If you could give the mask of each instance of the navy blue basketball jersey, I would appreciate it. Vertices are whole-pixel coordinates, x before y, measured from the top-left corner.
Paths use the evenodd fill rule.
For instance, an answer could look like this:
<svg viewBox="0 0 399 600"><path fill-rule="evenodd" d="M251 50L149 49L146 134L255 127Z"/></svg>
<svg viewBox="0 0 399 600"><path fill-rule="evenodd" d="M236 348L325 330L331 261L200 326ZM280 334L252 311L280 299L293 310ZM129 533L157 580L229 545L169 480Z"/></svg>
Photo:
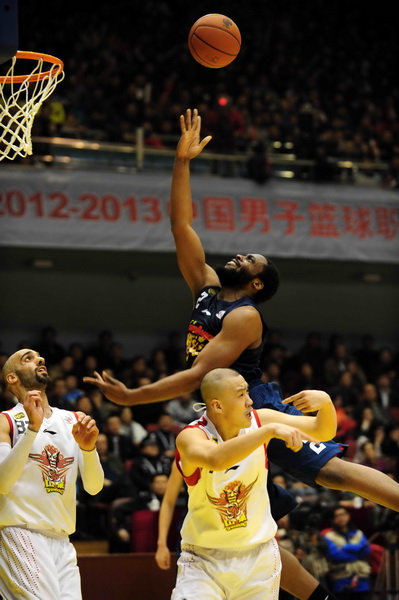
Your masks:
<svg viewBox="0 0 399 600"><path fill-rule="evenodd" d="M218 294L222 288L216 286L209 286L202 289L197 297L195 306L192 313L188 329L186 344L186 354L187 366L191 367L195 359L208 342L216 336L221 330L224 318L232 311L242 306L252 306L258 310L256 304L251 298L247 297L231 302L219 299ZM259 365L260 358L265 340L267 331L267 327L264 322L260 313L259 313L262 320L263 329L262 334L262 342L257 348L251 349L246 349L230 367L236 370L249 382L260 378L261 372Z"/></svg>

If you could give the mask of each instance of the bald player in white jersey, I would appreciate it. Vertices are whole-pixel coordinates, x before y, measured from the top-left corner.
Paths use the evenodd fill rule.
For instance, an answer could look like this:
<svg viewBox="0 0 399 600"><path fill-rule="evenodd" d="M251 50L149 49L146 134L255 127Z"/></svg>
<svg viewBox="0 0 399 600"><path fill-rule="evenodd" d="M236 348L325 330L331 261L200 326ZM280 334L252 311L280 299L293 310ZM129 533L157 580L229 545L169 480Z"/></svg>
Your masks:
<svg viewBox="0 0 399 600"><path fill-rule="evenodd" d="M177 464L187 484L189 497L187 514L182 527L182 551L178 561L178 574L171 600L249 600L278 600L281 565L278 547L275 537L277 526L272 518L266 484L267 478L267 445L271 438L282 439L291 450L298 451L302 446L302 439L315 442L328 440L336 434L336 419L335 410L330 398L325 392L318 392L318 411L316 417L291 415L267 409L252 410L252 401L248 393L248 385L242 376L232 369L219 368L211 371L203 378L201 393L206 405L206 411L203 416L186 427L177 437Z"/></svg>
<svg viewBox="0 0 399 600"><path fill-rule="evenodd" d="M14 408L0 414L0 595L5 600L78 600L82 599L80 580L75 548L69 540L69 535L75 531L76 517L76 481L79 470L85 491L94 496L103 488L104 475L95 447L98 431L95 421L90 416L49 406L45 388L51 382L46 369L44 359L34 350L22 349L10 356L3 367L3 376L8 388L19 401Z"/></svg>

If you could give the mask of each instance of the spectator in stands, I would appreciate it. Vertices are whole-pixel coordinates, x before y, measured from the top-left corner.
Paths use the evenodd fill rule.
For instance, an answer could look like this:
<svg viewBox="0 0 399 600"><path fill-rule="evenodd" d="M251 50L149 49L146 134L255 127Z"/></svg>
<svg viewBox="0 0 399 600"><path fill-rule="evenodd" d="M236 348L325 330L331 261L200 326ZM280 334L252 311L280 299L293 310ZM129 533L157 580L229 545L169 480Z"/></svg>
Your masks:
<svg viewBox="0 0 399 600"><path fill-rule="evenodd" d="M139 490L145 490L149 491L151 482L155 474L164 474L169 475L170 469L170 461L163 458L161 454L157 439L153 431L140 444L140 455L135 459L129 472L130 479L135 487Z"/></svg>
<svg viewBox="0 0 399 600"><path fill-rule="evenodd" d="M70 409L70 404L69 406L66 400L66 396L68 391L66 384L65 378L59 377L52 381L48 394L50 404L62 409Z"/></svg>
<svg viewBox="0 0 399 600"><path fill-rule="evenodd" d="M165 376L169 374L169 368L167 358L165 351L161 348L156 348L150 353L149 363L149 367L152 371L154 380L158 379L161 376Z"/></svg>
<svg viewBox="0 0 399 600"><path fill-rule="evenodd" d="M184 394L179 397L175 399L168 402L165 409L167 413L171 416L175 425L182 428L193 421L197 419L198 414L194 409L195 404L196 402L192 395L193 394Z"/></svg>
<svg viewBox="0 0 399 600"><path fill-rule="evenodd" d="M353 376L350 370L346 369L337 375L336 384L332 386L329 390L330 395L333 396L339 394L342 398L344 406L355 407L357 403L358 393L357 387L353 380Z"/></svg>
<svg viewBox="0 0 399 600"><path fill-rule="evenodd" d="M106 417L104 428L104 431L107 436L110 454L119 457L123 464L132 459L133 457L133 448L130 438L121 433L121 425L122 425L119 412L115 412Z"/></svg>
<svg viewBox="0 0 399 600"><path fill-rule="evenodd" d="M394 414L390 409L395 408L399 410L399 392L398 388L395 388L393 384L393 376L388 373L382 373L377 377L376 382L376 389L378 397L378 403L384 411L388 414ZM398 414L399 417L399 411Z"/></svg>
<svg viewBox="0 0 399 600"><path fill-rule="evenodd" d="M376 385L371 383L366 383L363 387L358 397L358 402L355 413L358 418L363 411L363 407L368 407L371 409L376 420L383 424L388 424L390 419L389 415L389 411L383 408L379 402L378 391Z"/></svg>
<svg viewBox="0 0 399 600"><path fill-rule="evenodd" d="M98 388L93 388L93 386L88 386L90 389L86 392L91 401L93 405L94 409L98 415L98 420L101 426L104 424L108 416L115 411L115 406L110 402L109 402Z"/></svg>
<svg viewBox="0 0 399 600"><path fill-rule="evenodd" d="M364 534L351 522L350 514L343 506L336 506L332 512L332 528L322 532L323 536L327 543L327 556L330 562L330 583L332 590L340 600L371 600L371 570L369 559L371 550L370 545Z"/></svg>
<svg viewBox="0 0 399 600"><path fill-rule="evenodd" d="M79 382L78 378L75 374L71 373L65 377L65 382L67 391L64 397L67 404L69 404L70 409L74 408L78 399L85 395L83 390L79 388Z"/></svg>
<svg viewBox="0 0 399 600"><path fill-rule="evenodd" d="M382 472L387 473L391 472L392 466L387 458L382 455L379 455L376 447L372 440L366 440L360 445L358 458L357 462L364 465L377 469Z"/></svg>
<svg viewBox="0 0 399 600"><path fill-rule="evenodd" d="M49 373L52 379L59 377L65 377L70 374L74 374L74 361L71 356L66 354L66 355L62 357L58 363L52 365L49 369Z"/></svg>
<svg viewBox="0 0 399 600"><path fill-rule="evenodd" d="M324 365L327 358L326 351L322 344L321 333L312 331L307 335L305 343L295 355L296 363L298 366L305 362L310 363L313 369L315 376L322 379L324 382Z"/></svg>
<svg viewBox="0 0 399 600"><path fill-rule="evenodd" d="M138 448L143 439L147 436L148 432L139 422L134 419L133 411L131 407L127 406L122 407L120 414L121 424L120 432L124 435L128 437L133 445L134 449Z"/></svg>
<svg viewBox="0 0 399 600"><path fill-rule="evenodd" d="M348 440L351 440L358 422L353 417L351 407L344 406L344 401L342 395L338 392L332 392L331 397L336 410L337 420L337 432L335 440L342 443L348 443Z"/></svg>
<svg viewBox="0 0 399 600"><path fill-rule="evenodd" d="M111 369L115 377L122 378L128 365L128 361L124 358L123 353L122 345L117 342L112 342L109 348L108 354L108 358L106 360L106 368Z"/></svg>
<svg viewBox="0 0 399 600"><path fill-rule="evenodd" d="M363 436L369 440L373 439L374 434L377 428L383 424L377 418L374 413L372 408L364 405L359 415L357 428L356 426L355 431L355 437Z"/></svg>
<svg viewBox="0 0 399 600"><path fill-rule="evenodd" d="M79 379L80 384L83 376L84 368L84 362L85 354L84 345L78 342L73 342L68 349L68 355L72 357L74 363L73 372Z"/></svg>
<svg viewBox="0 0 399 600"><path fill-rule="evenodd" d="M346 370L347 366L348 358L348 351L347 346L345 342L338 338L334 343L332 349L330 356L327 359L324 366L324 373L327 384L331 386L335 384L339 376L342 372Z"/></svg>
<svg viewBox="0 0 399 600"><path fill-rule="evenodd" d="M156 427L153 432L153 434L160 448L161 457L171 462L174 459L176 451L176 431L174 428L173 417L167 413L164 413L159 416Z"/></svg>
<svg viewBox="0 0 399 600"><path fill-rule="evenodd" d="M295 380L295 386L291 393L296 393L304 389L324 389L324 381L320 377L315 374L314 368L311 362L302 362L299 366Z"/></svg>
<svg viewBox="0 0 399 600"><path fill-rule="evenodd" d="M392 460L393 464L392 472L395 473L396 479L399 480L399 423L391 423L387 428L387 433L384 439L381 444L381 450L385 456L389 457Z"/></svg>
<svg viewBox="0 0 399 600"><path fill-rule="evenodd" d="M98 338L96 343L88 349L88 354L94 356L97 362L97 368L102 369L106 368L110 366L111 358L111 349L113 342L113 333L107 330L104 330L99 333Z"/></svg>

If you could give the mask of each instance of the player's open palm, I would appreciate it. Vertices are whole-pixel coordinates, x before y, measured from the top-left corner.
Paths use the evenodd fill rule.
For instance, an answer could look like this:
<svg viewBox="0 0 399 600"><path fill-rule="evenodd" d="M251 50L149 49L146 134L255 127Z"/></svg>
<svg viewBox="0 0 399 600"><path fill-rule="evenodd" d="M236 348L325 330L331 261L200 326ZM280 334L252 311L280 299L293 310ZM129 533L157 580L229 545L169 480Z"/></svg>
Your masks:
<svg viewBox="0 0 399 600"><path fill-rule="evenodd" d="M200 142L200 138L201 118L198 114L197 108L192 113L190 108L186 110L186 115L180 115L181 136L177 148L176 155L178 159L185 159L190 160L198 155L208 143L211 139L211 136L207 136Z"/></svg>
<svg viewBox="0 0 399 600"><path fill-rule="evenodd" d="M39 430L44 418L44 412L42 400L40 391L36 390L31 390L27 392L27 393L23 401L23 405L29 420L29 424L30 428L36 431Z"/></svg>
<svg viewBox="0 0 399 600"><path fill-rule="evenodd" d="M319 390L304 390L282 401L283 404L291 404L296 407L300 411L305 413L314 412L318 411L323 406L331 401L329 396L326 392Z"/></svg>
<svg viewBox="0 0 399 600"><path fill-rule="evenodd" d="M86 451L90 451L94 449L95 445L99 432L99 430L94 419L88 415L82 416L80 415L77 423L75 423L72 429L72 434L75 440L81 449Z"/></svg>

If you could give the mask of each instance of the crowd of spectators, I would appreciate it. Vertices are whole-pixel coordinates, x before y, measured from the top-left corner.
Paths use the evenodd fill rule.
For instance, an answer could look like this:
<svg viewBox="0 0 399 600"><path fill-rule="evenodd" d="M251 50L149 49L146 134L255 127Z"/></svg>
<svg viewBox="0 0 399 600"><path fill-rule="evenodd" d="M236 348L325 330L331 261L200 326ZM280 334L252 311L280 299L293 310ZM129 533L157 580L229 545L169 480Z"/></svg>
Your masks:
<svg viewBox="0 0 399 600"><path fill-rule="evenodd" d="M98 388L82 381L84 376L104 369L130 387L138 387L185 368L184 350L177 334L171 333L164 345L156 348L148 355L125 356L121 345L109 331L100 332L95 344L83 344L78 341L66 347L58 339L54 327L44 329L36 341L20 343L37 349L45 359L52 382L48 392L50 405L92 414L101 430L97 445L105 473L105 487L94 499L79 489L77 537L107 539L111 552L126 552L132 549L132 515L139 510L158 510L160 505L175 454L175 437L182 427L199 416L193 408L197 398L190 394L164 402L133 407L122 407L109 402ZM329 393L336 407L338 418L337 441L350 445L345 458L381 470L399 482L399 355L396 348L379 345L371 335L365 335L354 348L342 335L334 335L328 338L316 332L310 332L302 346L294 350L288 348L281 331L270 331L262 358L263 380L279 382L284 398L304 389L323 389ZM279 524L279 538L307 564L316 551L314 545L332 507L342 506L360 515L362 529L369 533L389 531L393 526L395 513L348 493L310 487L294 480L271 465L270 474L276 482L288 488L299 502L298 507ZM16 401L3 386L0 397L0 410L12 407ZM3 350L0 356L2 364L16 348L10 348L8 353ZM312 561L314 574L325 563Z"/></svg>
<svg viewBox="0 0 399 600"><path fill-rule="evenodd" d="M327 159L332 158L360 163L363 176L395 188L399 181L399 129L398 125L399 93L396 72L398 43L394 22L371 6L334 3L250 2L243 12L241 3L230 0L218 3L218 12L226 14L238 24L242 35L242 48L238 58L225 69L207 69L197 64L188 51L187 38L190 27L203 14L215 12L213 4L205 1L192 6L180 0L173 3L149 1L136 6L131 17L126 18L126 4L121 0L110 3L96 3L94 10L70 3L61 16L54 6L47 14L39 14L29 3L20 10L20 40L25 49L52 53L64 60L66 77L34 122L33 135L52 135L101 141L135 143L137 127L143 127L146 146L161 148L174 147L178 128L178 117L188 107L197 107L203 117L203 134L215 136L209 151L221 153L247 152L257 156L268 151L288 153L298 158L316 161L315 179L334 180L336 172ZM267 179L267 168L254 175L261 181ZM388 170L378 170L378 163L388 164Z"/></svg>

